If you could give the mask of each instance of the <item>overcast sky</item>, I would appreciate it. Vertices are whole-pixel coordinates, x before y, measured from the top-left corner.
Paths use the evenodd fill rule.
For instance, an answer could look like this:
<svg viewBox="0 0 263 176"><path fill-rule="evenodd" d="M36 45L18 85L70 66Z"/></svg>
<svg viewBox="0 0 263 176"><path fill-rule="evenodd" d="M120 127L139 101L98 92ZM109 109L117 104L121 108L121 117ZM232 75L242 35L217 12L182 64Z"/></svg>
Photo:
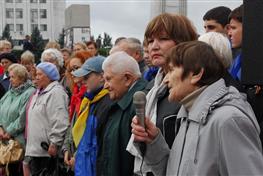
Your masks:
<svg viewBox="0 0 263 176"><path fill-rule="evenodd" d="M67 7L71 4L89 4L90 6L91 34L95 36L95 38L100 34L106 32L113 37L113 43L116 38L121 36L130 37L136 37L142 40L145 28L150 19L150 0L67 0ZM204 33L202 17L206 11L214 7L222 5L226 6L232 9L238 6L242 3L242 0L188 0L187 15L194 24L200 34Z"/></svg>

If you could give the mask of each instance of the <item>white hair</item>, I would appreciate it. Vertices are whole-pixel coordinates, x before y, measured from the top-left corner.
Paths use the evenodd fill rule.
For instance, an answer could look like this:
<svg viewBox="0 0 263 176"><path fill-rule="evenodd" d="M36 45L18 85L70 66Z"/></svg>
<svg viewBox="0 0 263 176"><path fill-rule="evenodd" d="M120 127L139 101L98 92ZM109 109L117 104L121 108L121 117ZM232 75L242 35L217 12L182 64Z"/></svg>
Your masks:
<svg viewBox="0 0 263 176"><path fill-rule="evenodd" d="M226 36L221 33L215 32L209 32L202 35L197 39L200 41L202 41L208 44L213 48L216 53L220 58L223 64L226 69L230 67L232 63L232 54L231 45L229 40Z"/></svg>
<svg viewBox="0 0 263 176"><path fill-rule="evenodd" d="M116 52L107 57L103 63L102 68L105 72L105 69L110 67L113 72L117 74L125 73L127 71L131 73L137 77L141 77L141 73L139 67L139 66L135 59L134 59L124 51L119 51L117 52Z"/></svg>
<svg viewBox="0 0 263 176"><path fill-rule="evenodd" d="M64 64L63 56L61 52L58 50L54 48L51 48L44 50L41 56L41 62L44 62L45 61L44 58L46 55L50 55L52 58L52 60L57 61L59 66L60 67L62 68Z"/></svg>
<svg viewBox="0 0 263 176"><path fill-rule="evenodd" d="M117 45L118 46L125 45L127 50L133 53L138 51L139 52L141 57L143 56L143 48L141 43L139 39L135 38L126 38L128 39L123 39L120 41L119 42Z"/></svg>

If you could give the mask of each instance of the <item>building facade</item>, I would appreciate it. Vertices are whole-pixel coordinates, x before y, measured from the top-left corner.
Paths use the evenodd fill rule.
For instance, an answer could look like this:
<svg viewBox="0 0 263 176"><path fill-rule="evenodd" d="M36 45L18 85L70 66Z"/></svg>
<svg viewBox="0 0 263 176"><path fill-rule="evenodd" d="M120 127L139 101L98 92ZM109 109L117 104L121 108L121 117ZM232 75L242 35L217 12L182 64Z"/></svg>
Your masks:
<svg viewBox="0 0 263 176"><path fill-rule="evenodd" d="M9 26L11 37L16 41L20 41L25 38L25 35L31 35L33 28L38 27L44 40L57 40L65 24L65 20L64 16L66 4L65 0L0 0L0 12L1 16L0 23L0 33L2 33L5 27L5 24Z"/></svg>
<svg viewBox="0 0 263 176"><path fill-rule="evenodd" d="M187 0L172 0L174 1L168 0L161 0L157 1L153 0L151 2L151 18L152 18L160 14L165 12L172 13L176 13L182 15L187 15Z"/></svg>
<svg viewBox="0 0 263 176"><path fill-rule="evenodd" d="M83 5L73 4L66 9L65 14L65 22L66 20L65 29L65 46L69 48L72 48L74 43L78 42L82 42L89 41L91 36L90 25L90 6L88 5Z"/></svg>

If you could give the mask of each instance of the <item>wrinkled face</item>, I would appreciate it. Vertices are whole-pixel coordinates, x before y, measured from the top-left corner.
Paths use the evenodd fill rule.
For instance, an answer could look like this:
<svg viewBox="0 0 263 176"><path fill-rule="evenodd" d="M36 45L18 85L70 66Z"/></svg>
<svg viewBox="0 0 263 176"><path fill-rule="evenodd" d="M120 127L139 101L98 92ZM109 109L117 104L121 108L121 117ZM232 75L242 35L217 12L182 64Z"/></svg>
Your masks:
<svg viewBox="0 0 263 176"><path fill-rule="evenodd" d="M70 72L75 71L81 67L82 65L82 64L79 58L72 58L69 63L69 70ZM83 78L84 77L74 77L72 74L74 83L79 84L82 82Z"/></svg>
<svg viewBox="0 0 263 176"><path fill-rule="evenodd" d="M4 58L2 59L1 60L1 64L3 67L5 72L7 72L10 65L13 64L10 60Z"/></svg>
<svg viewBox="0 0 263 176"><path fill-rule="evenodd" d="M104 82L103 76L102 72L101 74L92 72L91 73L85 76L84 75L83 82L86 86L87 88L87 92L90 92L95 90L102 86L103 86Z"/></svg>
<svg viewBox="0 0 263 176"><path fill-rule="evenodd" d="M229 36L231 41L232 47L233 48L237 48L241 47L242 43L242 23L241 23L238 21L234 19L231 19L230 22L228 33Z"/></svg>
<svg viewBox="0 0 263 176"><path fill-rule="evenodd" d="M8 53L12 51L11 47L8 45L4 45L2 49L1 53Z"/></svg>
<svg viewBox="0 0 263 176"><path fill-rule="evenodd" d="M103 76L105 81L104 88L105 88L109 90L109 93L110 99L114 100L118 100L122 98L124 95L124 94L128 92L129 87L125 84L126 82L125 76L122 74L117 74L112 72L111 68L107 68L104 70L104 74Z"/></svg>
<svg viewBox="0 0 263 176"><path fill-rule="evenodd" d="M147 39L148 45L149 54L152 61L152 63L154 66L163 67L165 66L166 60L165 54L166 54L169 49L176 45L176 43L164 32L162 32L159 36L155 36Z"/></svg>
<svg viewBox="0 0 263 176"><path fill-rule="evenodd" d="M224 28L220 23L216 22L216 20L205 20L204 23L204 28L207 34L207 32L217 32L224 33L226 32Z"/></svg>
<svg viewBox="0 0 263 176"><path fill-rule="evenodd" d="M24 82L25 81L20 78L15 74L14 73L12 70L9 72L11 86L15 88L23 84Z"/></svg>
<svg viewBox="0 0 263 176"><path fill-rule="evenodd" d="M26 60L22 60L21 63L22 65L26 67L26 68L29 73L34 65L32 62Z"/></svg>
<svg viewBox="0 0 263 176"><path fill-rule="evenodd" d="M182 81L183 68L181 67L175 67L171 66L169 71L166 75L164 79L164 82L168 85L169 91L169 95L168 99L170 102L173 101L181 101L181 100L192 92L194 91L194 87L191 82L191 75L189 75L183 80Z"/></svg>
<svg viewBox="0 0 263 176"><path fill-rule="evenodd" d="M37 68L36 73L36 81L35 79L37 87L37 88L42 89L43 87L43 89L47 87L51 82L51 81L47 76L42 70Z"/></svg>
<svg viewBox="0 0 263 176"><path fill-rule="evenodd" d="M92 57L96 55L97 54L97 50L93 44L91 44L87 46L87 51L89 51L91 53Z"/></svg>

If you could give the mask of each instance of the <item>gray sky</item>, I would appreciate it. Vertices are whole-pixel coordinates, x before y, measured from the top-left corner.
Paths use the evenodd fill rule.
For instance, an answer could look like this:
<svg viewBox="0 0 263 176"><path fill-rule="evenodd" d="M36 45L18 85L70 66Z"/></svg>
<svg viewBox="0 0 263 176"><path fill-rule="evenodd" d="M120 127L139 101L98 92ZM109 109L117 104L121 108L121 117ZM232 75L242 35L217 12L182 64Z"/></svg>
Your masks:
<svg viewBox="0 0 263 176"><path fill-rule="evenodd" d="M95 38L100 34L106 32L113 37L113 43L116 38L121 36L130 37L136 37L142 40L143 38L144 31L150 19L150 0L67 0L67 6L71 4L90 4L91 18L90 16L91 24L91 34L95 36ZM194 24L200 34L204 33L202 17L206 11L214 7L222 5L228 7L232 9L238 6L242 3L242 0L189 0L188 3L187 15Z"/></svg>

